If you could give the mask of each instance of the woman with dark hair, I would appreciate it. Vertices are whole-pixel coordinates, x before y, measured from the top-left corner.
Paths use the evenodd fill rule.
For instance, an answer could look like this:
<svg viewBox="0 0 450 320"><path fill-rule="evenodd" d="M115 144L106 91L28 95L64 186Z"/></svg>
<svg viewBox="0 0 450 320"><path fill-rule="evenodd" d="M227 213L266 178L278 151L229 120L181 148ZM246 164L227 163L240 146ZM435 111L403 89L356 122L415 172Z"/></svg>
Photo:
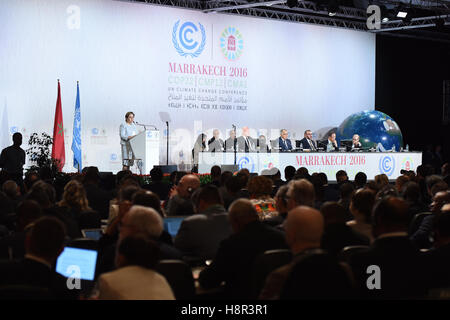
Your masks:
<svg viewBox="0 0 450 320"><path fill-rule="evenodd" d="M137 135L138 133L137 127L134 122L134 116L135 116L133 112L130 111L125 114L125 123L120 124L120 141L122 153L123 170L127 170L133 165L134 161L134 155L130 143L130 139Z"/></svg>
<svg viewBox="0 0 450 320"><path fill-rule="evenodd" d="M198 166L199 155L199 151L200 152L206 151L206 141L207 137L206 134L202 133L201 133L197 138L194 144L194 146L192 150L193 164L194 166Z"/></svg>

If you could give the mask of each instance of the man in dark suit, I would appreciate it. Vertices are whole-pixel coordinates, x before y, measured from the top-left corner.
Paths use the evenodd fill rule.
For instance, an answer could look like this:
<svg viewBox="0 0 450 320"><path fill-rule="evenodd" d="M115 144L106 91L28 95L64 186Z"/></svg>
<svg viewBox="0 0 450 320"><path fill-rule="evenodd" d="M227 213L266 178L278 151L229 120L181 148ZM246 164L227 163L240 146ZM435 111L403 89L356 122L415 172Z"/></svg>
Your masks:
<svg viewBox="0 0 450 320"><path fill-rule="evenodd" d="M247 127L243 127L242 130L242 136L238 137L237 140L238 151L241 152L252 152L256 151L257 144L255 140L251 137L250 138L249 128Z"/></svg>
<svg viewBox="0 0 450 320"><path fill-rule="evenodd" d="M224 143L222 139L219 138L220 133L218 129L214 129L213 132L213 136L208 142L208 151L213 152L218 152L223 151L224 147Z"/></svg>
<svg viewBox="0 0 450 320"><path fill-rule="evenodd" d="M207 185L195 191L192 197L196 214L186 218L182 222L174 241L174 245L178 249L185 255L201 260L213 259L222 240L228 237L231 233L231 228L228 220L228 216L223 204L218 188L212 185Z"/></svg>
<svg viewBox="0 0 450 320"><path fill-rule="evenodd" d="M288 131L285 129L281 129L280 132L280 136L278 139L278 145L280 149L280 151L288 151L292 150L292 145L290 139L288 139Z"/></svg>
<svg viewBox="0 0 450 320"><path fill-rule="evenodd" d="M350 258L350 264L353 270L360 292L360 296L364 298L393 299L422 298L427 294L427 274L419 251L408 238L408 205L403 199L392 197L381 199L375 206L372 213L373 223L373 232L375 240L369 249L353 254ZM369 266L375 266L379 273L370 270Z"/></svg>
<svg viewBox="0 0 450 320"><path fill-rule="evenodd" d="M65 228L62 222L55 218L51 217L44 217L37 220L27 233L25 242L26 252L24 259L16 261L7 261L0 263L0 286L26 286L30 288L41 289L40 293L46 296L35 296L30 298L65 299L77 299L79 292L77 289L70 290L68 287L69 280L54 271L54 266L58 257L62 252L64 247L65 233Z"/></svg>
<svg viewBox="0 0 450 320"><path fill-rule="evenodd" d="M24 190L23 181L23 166L25 163L26 158L25 151L21 148L22 142L22 134L17 132L13 134L13 145L6 148L1 151L0 158L0 168L3 168L8 174L9 178L13 180L20 186L22 191Z"/></svg>
<svg viewBox="0 0 450 320"><path fill-rule="evenodd" d="M104 190L99 187L100 176L99 171L97 167L92 166L87 168L83 184L86 191L86 196L88 200L89 204L91 208L99 213L102 219L107 219L109 214L109 203L112 198L112 194Z"/></svg>
<svg viewBox="0 0 450 320"><path fill-rule="evenodd" d="M256 210L250 201L245 199L238 199L230 206L229 213L229 218L233 233L232 235L221 242L216 256L211 264L200 273L199 280L202 287L207 288L216 288L225 280L225 292L226 298L239 299L247 299L252 297L252 278L251 276L254 262L257 256L268 250L274 249L287 248L283 233L259 221Z"/></svg>
<svg viewBox="0 0 450 320"><path fill-rule="evenodd" d="M306 130L304 133L304 138L300 140L301 146L303 149L304 150L316 151L317 149L316 143L312 140L312 134L311 130Z"/></svg>

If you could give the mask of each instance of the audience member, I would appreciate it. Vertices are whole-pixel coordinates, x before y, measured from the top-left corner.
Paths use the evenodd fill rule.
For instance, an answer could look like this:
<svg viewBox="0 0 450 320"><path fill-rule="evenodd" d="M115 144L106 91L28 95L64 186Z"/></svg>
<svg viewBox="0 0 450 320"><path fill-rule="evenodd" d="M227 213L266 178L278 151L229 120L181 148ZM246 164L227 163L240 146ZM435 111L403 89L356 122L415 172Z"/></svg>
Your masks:
<svg viewBox="0 0 450 320"><path fill-rule="evenodd" d="M448 162L447 162L443 164L441 168L441 172L444 183L445 181L450 187L450 163Z"/></svg>
<svg viewBox="0 0 450 320"><path fill-rule="evenodd" d="M373 207L375 203L375 194L373 190L369 189L359 189L352 196L349 209L354 217L354 220L348 221L347 225L352 228L352 230L366 237L370 240L371 244L374 240L372 226L371 215Z"/></svg>
<svg viewBox="0 0 450 320"><path fill-rule="evenodd" d="M109 211L109 203L112 197L112 194L103 189L99 185L100 179L100 175L99 171L97 167L92 166L86 168L83 184L86 194L87 199L90 207L94 210L99 213L101 219L108 219Z"/></svg>
<svg viewBox="0 0 450 320"><path fill-rule="evenodd" d="M254 262L257 256L268 250L275 249L286 248L286 244L284 238L283 233L259 221L257 213L254 206L249 200L243 199L238 199L230 206L229 213L229 218L233 233L231 236L223 240L220 245L216 255L211 264L202 271L199 276L200 285L204 288L212 288L219 287L222 282L225 281L225 297L235 299L245 299L252 298L251 279L251 275Z"/></svg>
<svg viewBox="0 0 450 320"><path fill-rule="evenodd" d="M395 183L395 187L399 193L401 192L403 187L409 180L409 178L405 175L401 175L396 179Z"/></svg>
<svg viewBox="0 0 450 320"><path fill-rule="evenodd" d="M216 187L220 187L221 173L221 167L216 165L215 165L211 167L210 175L211 179L211 184L215 185Z"/></svg>
<svg viewBox="0 0 450 320"><path fill-rule="evenodd" d="M350 221L354 218L349 208L352 196L355 190L354 185L350 182L343 182L340 186L339 190L340 192L340 198L338 202L344 209L346 213L346 221Z"/></svg>
<svg viewBox="0 0 450 320"><path fill-rule="evenodd" d="M194 191L200 187L200 181L197 175L189 174L182 177L177 186L173 188L170 193L166 208L166 212L168 216L173 216L190 215L194 214L194 210L192 204L191 197Z"/></svg>
<svg viewBox="0 0 450 320"><path fill-rule="evenodd" d="M294 178L296 171L295 167L291 166L286 166L284 170L285 175L285 179L287 183L288 182Z"/></svg>
<svg viewBox="0 0 450 320"><path fill-rule="evenodd" d="M355 176L354 183L356 191L357 190L361 188L364 188L367 182L367 175L363 172L358 172Z"/></svg>
<svg viewBox="0 0 450 320"><path fill-rule="evenodd" d="M196 190L192 196L196 214L188 217L183 220L174 241L175 247L181 251L184 256L188 256L192 259L201 260L203 261L213 259L219 247L220 242L231 234L231 228L228 219L227 213L225 209L217 187L213 185L206 185Z"/></svg>
<svg viewBox="0 0 450 320"><path fill-rule="evenodd" d="M275 216L279 214L276 209L275 200L271 197L272 189L272 180L264 176L256 176L251 179L248 184L248 190L250 194L250 201L254 206L258 214L260 220L262 221Z"/></svg>
<svg viewBox="0 0 450 320"><path fill-rule="evenodd" d="M408 203L409 207L409 224L413 218L416 214L429 211L429 208L422 202L420 188L419 184L413 181L409 181L403 185L402 189L401 194L404 200Z"/></svg>
<svg viewBox="0 0 450 320"><path fill-rule="evenodd" d="M413 298L423 298L427 292L426 274L422 260L419 255L419 251L414 246L408 238L407 234L408 226L408 205L404 200L394 197L388 197L381 200L374 206L373 213L373 232L375 239L371 246L368 250L353 254L350 258L350 262L358 284L359 284L360 296L366 298L398 299ZM372 265L378 266L381 273L381 285L379 289L375 290L371 290L367 285L370 274L367 273L367 268ZM376 280L374 284L377 285Z"/></svg>
<svg viewBox="0 0 450 320"><path fill-rule="evenodd" d="M274 216L263 221L271 226L276 227L280 229L282 229L282 225L284 222L287 216L288 209L287 196L288 186L286 185L282 185L278 190L274 198L276 207L278 214L279 215Z"/></svg>
<svg viewBox="0 0 450 320"><path fill-rule="evenodd" d="M0 168L3 168L8 175L10 179L14 180L18 184L22 190L24 190L23 183L23 166L25 163L26 158L25 151L21 148L22 142L22 134L17 132L12 135L13 145L6 148L1 151L0 158Z"/></svg>
<svg viewBox="0 0 450 320"><path fill-rule="evenodd" d="M35 221L26 235L25 246L25 255L24 259L14 261L0 262L0 286L11 285L23 285L32 288L40 288L39 296L34 296L35 299L41 298L54 299L77 299L79 293L77 289L69 290L67 286L67 279L54 271L56 260L63 250L65 238L65 227L58 219L50 217L44 217Z"/></svg>
<svg viewBox="0 0 450 320"><path fill-rule="evenodd" d="M310 207L314 207L315 194L314 187L311 182L305 179L298 180L293 180L289 182L288 187L287 195L286 196L288 200L288 210L290 210L297 206L302 205L308 206Z"/></svg>
<svg viewBox="0 0 450 320"><path fill-rule="evenodd" d="M103 300L174 300L175 298L170 286L165 278L154 270L159 258L159 249L157 244L143 235L138 234L124 238L118 243L116 258L116 270L101 275L98 280L98 299Z"/></svg>
<svg viewBox="0 0 450 320"><path fill-rule="evenodd" d="M151 183L149 184L144 185L143 188L144 189L148 190L156 194L162 200L166 200L169 194L170 190L171 187L169 183L167 183L163 182L163 172L161 168L159 167L153 167L150 172L151 179Z"/></svg>
<svg viewBox="0 0 450 320"><path fill-rule="evenodd" d="M389 185L389 180L386 174L379 174L374 177L374 180L377 185L379 190Z"/></svg>
<svg viewBox="0 0 450 320"><path fill-rule="evenodd" d="M336 202L327 202L321 207L320 211L324 219L325 225L324 232L321 241L321 248L327 251L328 253L337 258L342 249L347 246L360 245L369 245L370 241L368 237L355 231L349 226L346 224L347 220L347 213L343 206Z"/></svg>

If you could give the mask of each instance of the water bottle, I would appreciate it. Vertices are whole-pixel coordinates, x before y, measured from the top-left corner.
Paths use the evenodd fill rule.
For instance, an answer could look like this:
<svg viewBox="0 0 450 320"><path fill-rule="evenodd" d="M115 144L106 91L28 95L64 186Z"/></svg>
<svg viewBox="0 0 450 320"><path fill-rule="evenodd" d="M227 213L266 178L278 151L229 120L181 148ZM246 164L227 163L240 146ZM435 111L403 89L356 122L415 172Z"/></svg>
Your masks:
<svg viewBox="0 0 450 320"><path fill-rule="evenodd" d="M409 146L407 143L405 151L408 152L409 152Z"/></svg>
<svg viewBox="0 0 450 320"><path fill-rule="evenodd" d="M394 152L396 151L395 146L396 145L393 145L391 151Z"/></svg>

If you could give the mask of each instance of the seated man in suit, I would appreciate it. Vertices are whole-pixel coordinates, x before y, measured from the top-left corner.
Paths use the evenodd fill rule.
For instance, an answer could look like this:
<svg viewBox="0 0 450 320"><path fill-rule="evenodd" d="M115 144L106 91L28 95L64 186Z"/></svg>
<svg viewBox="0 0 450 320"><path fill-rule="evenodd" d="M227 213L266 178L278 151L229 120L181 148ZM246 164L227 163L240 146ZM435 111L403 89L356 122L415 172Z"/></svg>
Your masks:
<svg viewBox="0 0 450 320"><path fill-rule="evenodd" d="M230 152L234 152L236 147L236 152L237 150L237 143L236 132L233 130L231 130L230 133L230 137L226 140L225 141L224 145L225 151Z"/></svg>
<svg viewBox="0 0 450 320"><path fill-rule="evenodd" d="M300 140L301 146L303 150L312 151L317 151L317 147L315 142L312 139L312 134L311 130L306 130L304 133L304 138Z"/></svg>
<svg viewBox="0 0 450 320"><path fill-rule="evenodd" d="M238 137L237 141L238 149L239 152L252 152L256 151L256 142L251 136L250 138L249 128L245 126L245 127L242 128L242 136Z"/></svg>
<svg viewBox="0 0 450 320"><path fill-rule="evenodd" d="M280 149L280 151L288 151L292 150L292 145L290 139L288 139L288 131L285 129L281 129L280 132L280 136L278 139L278 145Z"/></svg>
<svg viewBox="0 0 450 320"><path fill-rule="evenodd" d="M208 151L212 152L216 152L223 151L224 147L224 143L222 139L219 138L220 133L218 129L214 129L213 132L213 136L208 142Z"/></svg>
<svg viewBox="0 0 450 320"><path fill-rule="evenodd" d="M228 216L223 204L218 188L213 185L207 185L196 190L192 196L195 210L197 214L188 217L183 220L174 241L175 247L179 249L184 255L197 258L199 260L203 260L213 259L219 247L220 242L231 234L231 228L228 220Z"/></svg>
<svg viewBox="0 0 450 320"><path fill-rule="evenodd" d="M25 258L17 261L5 261L0 264L0 286L10 286L23 285L46 290L45 296L37 296L34 298L63 299L77 299L79 292L77 289L69 290L67 284L67 279L53 270L57 259L64 249L64 243L66 235L64 224L56 218L52 217L42 217L37 220L31 225L27 232L25 242Z"/></svg>
<svg viewBox="0 0 450 320"><path fill-rule="evenodd" d="M327 152L337 151L339 150L336 139L336 134L335 132L331 132L330 134L329 132L327 143Z"/></svg>
<svg viewBox="0 0 450 320"><path fill-rule="evenodd" d="M423 298L427 293L427 273L419 251L408 238L408 205L402 198L388 197L379 201L373 209L372 213L374 242L366 251L358 252L352 255L349 260L360 292L360 296L367 298L396 299ZM379 268L380 284L375 277L368 279L374 272L367 274L368 267L373 265ZM367 283L372 284L376 289L369 289Z"/></svg>
<svg viewBox="0 0 450 320"><path fill-rule="evenodd" d="M249 200L245 199L238 199L229 207L229 220L233 231L232 235L222 241L213 262L200 273L199 280L201 286L205 288L216 288L225 280L225 292L226 298L239 299L247 299L252 297L252 278L251 276L255 259L265 251L273 249L282 249L287 248L283 233L259 221L257 212L255 208Z"/></svg>

